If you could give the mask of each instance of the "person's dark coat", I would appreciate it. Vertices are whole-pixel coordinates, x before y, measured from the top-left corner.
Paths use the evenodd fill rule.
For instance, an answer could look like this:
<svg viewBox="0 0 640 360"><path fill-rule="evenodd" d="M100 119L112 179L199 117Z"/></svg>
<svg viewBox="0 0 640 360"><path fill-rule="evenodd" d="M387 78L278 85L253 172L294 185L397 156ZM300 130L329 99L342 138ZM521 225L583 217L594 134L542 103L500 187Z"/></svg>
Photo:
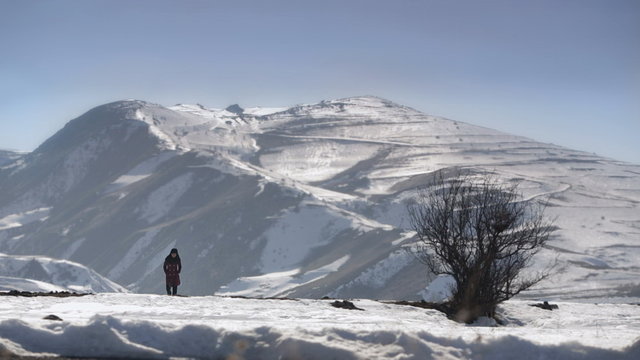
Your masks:
<svg viewBox="0 0 640 360"><path fill-rule="evenodd" d="M164 271L166 275L166 284L169 286L176 286L180 285L180 279L179 275L182 267L180 258L178 254L176 248L171 251L176 253L176 257L172 257L170 253L165 259L164 264Z"/></svg>

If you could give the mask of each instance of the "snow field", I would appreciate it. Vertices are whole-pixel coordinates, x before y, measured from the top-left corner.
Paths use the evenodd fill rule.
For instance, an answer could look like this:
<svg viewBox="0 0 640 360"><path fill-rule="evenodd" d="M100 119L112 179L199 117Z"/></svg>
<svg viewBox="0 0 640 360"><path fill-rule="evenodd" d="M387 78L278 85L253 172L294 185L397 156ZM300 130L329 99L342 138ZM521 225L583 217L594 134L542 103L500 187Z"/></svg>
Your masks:
<svg viewBox="0 0 640 360"><path fill-rule="evenodd" d="M155 170L162 164L167 161L176 156L178 152L166 151L142 162L132 169L126 174L121 176L112 183L107 190L106 193L111 193L140 181L152 175Z"/></svg>
<svg viewBox="0 0 640 360"><path fill-rule="evenodd" d="M155 190L148 198L144 204L139 208L140 216L150 224L153 223L167 215L172 208L188 190L193 181L193 173L184 173Z"/></svg>
<svg viewBox="0 0 640 360"><path fill-rule="evenodd" d="M549 311L530 306L527 301L508 301L499 310L507 325L498 327L460 324L451 321L438 311L365 300L352 301L364 311L333 308L328 300L261 300L211 296L190 298L135 294L100 294L77 298L36 298L6 297L0 306L0 347L19 355L43 355L52 354L77 357L163 358L174 357L215 358L253 358L268 359L291 358L320 359L431 359L633 359L640 355L640 305L559 303L559 310ZM50 314L58 315L64 321L52 321L41 319Z"/></svg>
<svg viewBox="0 0 640 360"><path fill-rule="evenodd" d="M266 243L261 260L261 271L265 273L289 270L299 265L307 256L313 248L327 244L326 239L331 239L335 234L348 228L350 224L347 220L320 207L312 204L306 204L294 211L287 211L283 214L275 226L266 231L264 235Z"/></svg>
<svg viewBox="0 0 640 360"><path fill-rule="evenodd" d="M40 208L16 214L12 214L0 219L0 230L4 230L22 226L29 223L36 221L42 221L46 219L51 208L47 207L45 208Z"/></svg>
<svg viewBox="0 0 640 360"><path fill-rule="evenodd" d="M399 272L413 260L413 256L404 250L398 250L393 252L386 258L377 263L363 272L355 279L345 284L340 286L328 295L334 297L338 296L342 290L355 286L362 285L374 288L381 288L394 276Z"/></svg>
<svg viewBox="0 0 640 360"><path fill-rule="evenodd" d="M129 269L129 267L135 263L141 255L142 253L146 252L148 247L152 244L153 240L160 230L156 229L147 232L136 241L130 248L126 255L113 267L111 271L107 274L109 278L113 279L117 279Z"/></svg>
<svg viewBox="0 0 640 360"><path fill-rule="evenodd" d="M304 285L323 278L329 274L337 271L349 260L350 256L346 255L341 258L320 268L303 273L297 268L292 270L279 272L273 272L262 275L250 277L242 277L235 280L229 284L221 287L216 293L221 295L234 296L274 297L280 294L286 294L298 286Z"/></svg>
<svg viewBox="0 0 640 360"><path fill-rule="evenodd" d="M324 140L316 139L308 139L299 145L293 145L282 149L278 152L265 154L260 157L261 166L297 181L310 182L327 180L345 170L349 169L363 159L373 156L378 150L377 146L362 144L343 144L333 139Z"/></svg>

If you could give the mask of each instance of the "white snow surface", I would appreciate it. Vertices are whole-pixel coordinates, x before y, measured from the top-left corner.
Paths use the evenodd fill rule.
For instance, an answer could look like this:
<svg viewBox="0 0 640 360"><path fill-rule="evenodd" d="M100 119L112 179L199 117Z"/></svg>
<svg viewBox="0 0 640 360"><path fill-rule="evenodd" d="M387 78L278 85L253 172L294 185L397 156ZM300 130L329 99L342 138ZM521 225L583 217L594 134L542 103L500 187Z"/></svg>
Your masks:
<svg viewBox="0 0 640 360"><path fill-rule="evenodd" d="M270 115L275 113L282 112L286 111L289 108L283 107L254 107L250 108L244 109L244 114L247 114L257 116L263 116Z"/></svg>
<svg viewBox="0 0 640 360"><path fill-rule="evenodd" d="M267 242L262 255L261 261L263 273L285 271L296 267L310 252L315 247L326 245L326 239L331 239L335 234L350 228L348 220L322 207L310 204L283 214L275 226L267 231L264 235Z"/></svg>
<svg viewBox="0 0 640 360"><path fill-rule="evenodd" d="M368 286L372 288L381 288L394 276L398 273L411 262L413 256L406 251L402 250L397 250L392 253L386 258L363 272L356 278L348 283L342 285L332 292L329 296L335 296L339 294L341 290L347 289L351 287L361 285Z"/></svg>
<svg viewBox="0 0 640 360"><path fill-rule="evenodd" d="M336 271L349 260L349 255L346 255L341 258L325 266L303 273L299 269L277 272L272 272L261 275L250 277L243 277L235 280L231 283L222 287L216 294L228 296L244 296L275 297L281 295L287 295L290 290L298 286L304 285L323 278L329 274Z"/></svg>
<svg viewBox="0 0 640 360"><path fill-rule="evenodd" d="M550 311L530 306L533 302L523 301L508 301L498 308L506 326L485 326L492 323L484 320L470 326L453 322L437 311L368 300L353 300L354 304L365 311L349 310L331 307L331 300L312 300L250 299L213 296L199 297L176 297L136 294L100 294L92 296L65 298L41 297L36 298L4 297L0 307L0 350L14 355L154 359L180 358L225 359L589 359L637 359L640 354L640 306L625 304L595 304L560 302L558 310ZM47 315L57 315L62 321L44 320Z"/></svg>
<svg viewBox="0 0 640 360"><path fill-rule="evenodd" d="M28 292L61 292L68 291L70 290L64 287L51 284L46 282L30 279L18 278L14 277L0 276L0 291L10 291L12 290Z"/></svg>
<svg viewBox="0 0 640 360"><path fill-rule="evenodd" d="M143 203L139 209L141 214L140 216L149 223L153 223L167 215L171 208L179 201L181 196L187 191L188 191L193 177L191 173L186 173L179 176L157 189L150 195L145 203Z"/></svg>
<svg viewBox="0 0 640 360"><path fill-rule="evenodd" d="M455 281L452 276L443 274L437 276L427 287L421 294L423 299L428 302L439 302L437 303L448 301L456 287Z"/></svg>
<svg viewBox="0 0 640 360"><path fill-rule="evenodd" d="M51 208L38 208L32 210L6 216L4 218L0 218L0 230L4 230L17 227L20 227L31 222L45 220Z"/></svg>
<svg viewBox="0 0 640 360"><path fill-rule="evenodd" d="M172 151L166 151L141 163L126 174L121 176L111 184L106 193L110 193L116 191L140 181L152 175L155 170L163 163L168 160L177 155L177 153Z"/></svg>
<svg viewBox="0 0 640 360"><path fill-rule="evenodd" d="M344 144L332 141L328 137L325 142L313 146L303 143L296 146L292 146L277 153L263 155L260 159L262 166L273 170L292 179L300 181L318 181L327 180L357 164L361 159L372 157L377 151L379 147L368 144Z"/></svg>
<svg viewBox="0 0 640 360"><path fill-rule="evenodd" d="M127 253L113 268L108 274L109 278L114 279L118 279L122 274L128 270L130 266L136 262L140 256L153 241L159 230L151 230L146 232L132 245L130 250ZM158 265L160 262L158 260Z"/></svg>

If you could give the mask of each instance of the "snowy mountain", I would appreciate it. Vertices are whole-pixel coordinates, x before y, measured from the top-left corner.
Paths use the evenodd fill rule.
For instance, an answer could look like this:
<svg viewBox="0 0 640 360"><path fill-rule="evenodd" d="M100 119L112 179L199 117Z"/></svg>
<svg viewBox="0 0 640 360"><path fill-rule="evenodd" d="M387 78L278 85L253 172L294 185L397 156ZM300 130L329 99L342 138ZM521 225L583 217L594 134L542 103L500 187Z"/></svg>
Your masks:
<svg viewBox="0 0 640 360"><path fill-rule="evenodd" d="M20 157L24 155L25 154L17 152L6 150L0 150L0 166L16 160Z"/></svg>
<svg viewBox="0 0 640 360"><path fill-rule="evenodd" d="M433 116L375 97L358 97L285 108L243 108L235 104L221 111L194 104L165 107L140 101L123 101L100 106L73 120L33 152L0 166L0 251L17 255L39 254L78 262L137 292L163 293L164 279L160 264L171 248L178 247L184 264L180 292L193 295L218 294L262 296L393 298L416 299L429 281L425 268L402 249L413 241L405 213L405 201L437 171L461 167L490 171L507 181L520 180L526 198L548 200L548 216L557 217L558 228L549 248L540 254L538 265L543 266L557 256L560 264L557 274L528 295L549 297L638 296L640 267L640 167L488 129Z"/></svg>
<svg viewBox="0 0 640 360"><path fill-rule="evenodd" d="M0 254L0 290L5 291L13 290L36 292L64 291L86 293L113 292L128 292L124 288L101 276L94 271L74 262L35 256L20 256Z"/></svg>

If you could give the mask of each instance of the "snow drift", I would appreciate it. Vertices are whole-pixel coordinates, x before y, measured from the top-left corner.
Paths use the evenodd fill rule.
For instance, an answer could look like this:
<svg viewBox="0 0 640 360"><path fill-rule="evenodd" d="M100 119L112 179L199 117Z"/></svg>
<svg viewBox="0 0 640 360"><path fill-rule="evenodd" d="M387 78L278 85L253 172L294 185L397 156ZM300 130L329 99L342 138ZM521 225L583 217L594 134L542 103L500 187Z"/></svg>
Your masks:
<svg viewBox="0 0 640 360"><path fill-rule="evenodd" d="M46 356L165 359L170 357L275 359L288 358L319 359L514 359L634 359L640 356L640 307L636 305L559 303L559 310L549 311L530 306L525 301L509 301L498 309L507 325L499 327L457 324L437 311L365 300L353 300L362 311L345 310L330 306L330 300L258 300L207 296L186 298L151 295L102 294L78 298L38 298L26 302L24 298L8 297L0 311L0 349L14 354L28 356ZM56 314L63 321L53 321L41 319L48 314Z"/></svg>

